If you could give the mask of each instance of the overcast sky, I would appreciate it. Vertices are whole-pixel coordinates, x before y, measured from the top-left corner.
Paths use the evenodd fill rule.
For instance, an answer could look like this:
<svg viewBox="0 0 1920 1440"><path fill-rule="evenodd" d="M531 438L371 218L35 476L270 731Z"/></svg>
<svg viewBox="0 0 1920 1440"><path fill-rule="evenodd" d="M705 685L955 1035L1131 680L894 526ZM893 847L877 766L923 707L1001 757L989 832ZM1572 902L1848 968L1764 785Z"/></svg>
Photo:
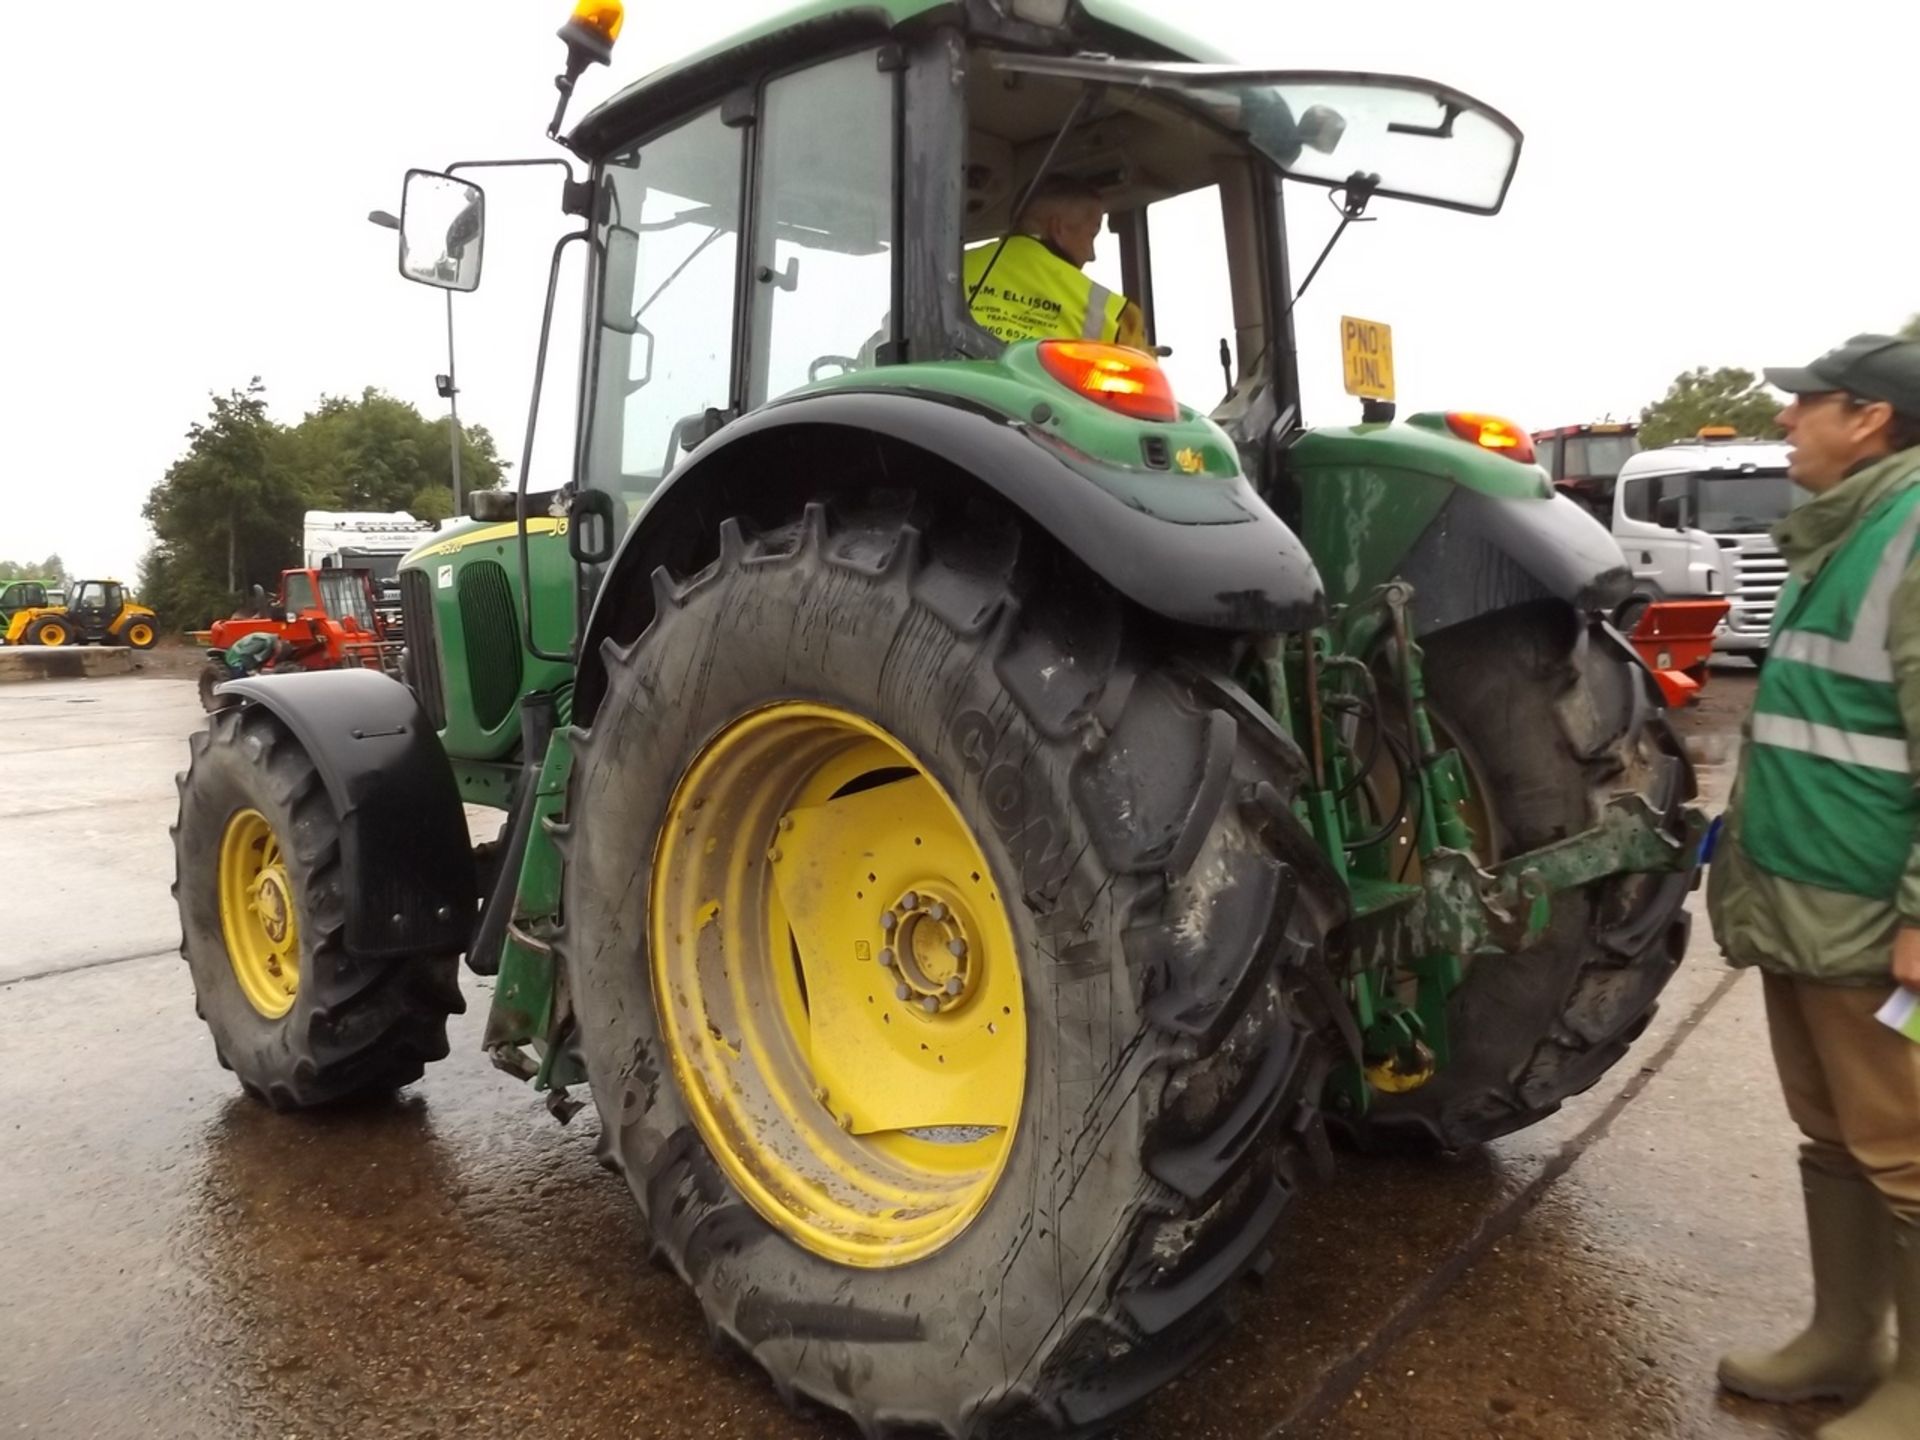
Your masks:
<svg viewBox="0 0 1920 1440"><path fill-rule="evenodd" d="M402 171L467 158L560 153L544 139L567 4L512 0L346 0L278 6L256 0L100 0L11 6L0 20L0 137L8 221L0 247L0 404L9 448L0 489L0 559L36 559L56 549L75 572L132 575L149 540L139 507L207 408L207 395L263 376L275 417L294 422L322 395L378 386L439 415L432 377L445 366L442 297L396 275L392 235L365 223L369 208L397 209ZM1345 312L1392 324L1402 410L1450 406L1506 413L1532 427L1632 414L1690 365L1802 363L1850 332L1893 328L1920 307L1920 187L1915 184L1913 69L1920 46L1920 6L1852 0L1783 9L1719 0L1623 0L1606 8L1505 0L1379 0L1361 5L1180 0L1185 24L1253 62L1409 73L1453 83L1509 114L1528 136L1506 211L1489 220L1380 201L1378 223L1351 232L1298 312L1308 422L1352 420L1357 404L1341 394L1337 320ZM489 235L483 289L459 302L461 405L518 460L547 249L560 227L554 174L487 178ZM574 110L772 7L743 0L631 7L613 67L585 77ZM562 325L533 472L553 484L571 449L573 325ZM1331 218L1320 192L1295 189L1293 244L1303 274Z"/></svg>

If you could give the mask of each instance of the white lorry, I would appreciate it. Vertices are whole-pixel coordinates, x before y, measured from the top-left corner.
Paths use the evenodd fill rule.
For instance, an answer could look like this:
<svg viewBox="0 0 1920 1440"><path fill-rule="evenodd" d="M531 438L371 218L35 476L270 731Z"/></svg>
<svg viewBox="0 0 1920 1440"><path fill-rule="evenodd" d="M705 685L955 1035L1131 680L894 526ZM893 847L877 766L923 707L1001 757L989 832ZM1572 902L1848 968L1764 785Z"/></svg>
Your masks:
<svg viewBox="0 0 1920 1440"><path fill-rule="evenodd" d="M400 610L398 572L401 558L438 530L437 522L421 520L406 512L333 512L313 510L304 513L304 565L319 569L338 568L370 571L378 610L397 625Z"/></svg>
<svg viewBox="0 0 1920 1440"><path fill-rule="evenodd" d="M1786 565L1770 535L1771 527L1807 496L1788 480L1786 443L1742 439L1726 431L1711 430L1696 439L1637 454L1623 464L1615 487L1611 528L1636 573L1669 594L1724 593L1732 608L1714 643L1716 652L1746 656L1758 664L1764 659L1776 601L1786 578ZM1721 591L1700 591L1700 539L1704 534L1727 569Z"/></svg>

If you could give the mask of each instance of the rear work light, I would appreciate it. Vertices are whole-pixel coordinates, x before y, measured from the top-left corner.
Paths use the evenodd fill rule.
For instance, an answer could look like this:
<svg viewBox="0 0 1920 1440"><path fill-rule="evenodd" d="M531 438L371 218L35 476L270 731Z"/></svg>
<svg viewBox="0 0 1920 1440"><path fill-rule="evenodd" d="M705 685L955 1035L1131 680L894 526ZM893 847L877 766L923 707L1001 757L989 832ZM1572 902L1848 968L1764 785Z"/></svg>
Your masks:
<svg viewBox="0 0 1920 1440"><path fill-rule="evenodd" d="M1062 385L1117 412L1134 419L1168 422L1178 419L1178 408L1167 377L1151 355L1123 346L1083 341L1043 341L1038 347L1039 360L1048 373Z"/></svg>
<svg viewBox="0 0 1920 1440"><path fill-rule="evenodd" d="M1535 462L1535 448L1531 437L1526 431L1510 420L1482 413L1450 411L1444 416L1449 429L1461 438L1520 463L1529 464Z"/></svg>

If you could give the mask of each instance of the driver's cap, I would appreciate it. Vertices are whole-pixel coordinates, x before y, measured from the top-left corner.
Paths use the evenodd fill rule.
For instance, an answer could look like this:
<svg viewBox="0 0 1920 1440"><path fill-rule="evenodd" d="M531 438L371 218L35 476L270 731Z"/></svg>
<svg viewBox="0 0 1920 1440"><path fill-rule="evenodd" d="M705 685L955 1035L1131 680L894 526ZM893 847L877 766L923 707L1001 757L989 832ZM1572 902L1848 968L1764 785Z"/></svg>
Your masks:
<svg viewBox="0 0 1920 1440"><path fill-rule="evenodd" d="M1920 342L1877 333L1857 335L1803 367L1770 368L1763 371L1767 384L1794 395L1841 391L1864 399L1883 401L1907 418L1920 419Z"/></svg>

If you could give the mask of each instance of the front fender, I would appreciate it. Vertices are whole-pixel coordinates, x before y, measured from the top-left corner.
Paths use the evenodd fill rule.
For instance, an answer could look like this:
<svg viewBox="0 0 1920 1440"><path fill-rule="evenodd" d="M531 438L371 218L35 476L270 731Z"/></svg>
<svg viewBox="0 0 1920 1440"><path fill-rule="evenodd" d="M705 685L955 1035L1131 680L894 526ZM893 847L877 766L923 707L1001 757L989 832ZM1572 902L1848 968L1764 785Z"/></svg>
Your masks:
<svg viewBox="0 0 1920 1440"><path fill-rule="evenodd" d="M1414 586L1413 616L1420 633L1431 633L1482 614L1541 599L1556 598L1584 611L1610 611L1630 594L1634 578L1611 534L1576 503L1556 493L1536 466L1521 465L1454 438L1413 426L1395 425L1312 432L1299 438L1289 455L1288 473L1299 497L1302 533L1336 604L1354 603L1388 580L1402 578Z"/></svg>
<svg viewBox="0 0 1920 1440"><path fill-rule="evenodd" d="M797 485L807 494L828 495L857 471L866 486L878 476L894 487L975 482L997 493L1120 593L1146 610L1183 624L1240 633L1306 629L1324 619L1324 592L1307 549L1239 474L1186 477L1164 471L1123 468L1087 455L1034 425L965 401L930 394L836 389L770 405L734 423L702 446L654 493L611 563L581 647L580 708L589 714L596 695L600 641L617 631L636 634L650 614L649 576L657 565L685 566L688 523L698 523L709 541L725 511L714 498L739 485Z"/></svg>
<svg viewBox="0 0 1920 1440"><path fill-rule="evenodd" d="M248 677L221 683L216 692L267 710L287 728L316 766L341 827L346 950L365 959L397 959L414 954L466 950L474 924L477 890L470 839L452 770L431 723L405 686L381 673L363 668Z"/></svg>

